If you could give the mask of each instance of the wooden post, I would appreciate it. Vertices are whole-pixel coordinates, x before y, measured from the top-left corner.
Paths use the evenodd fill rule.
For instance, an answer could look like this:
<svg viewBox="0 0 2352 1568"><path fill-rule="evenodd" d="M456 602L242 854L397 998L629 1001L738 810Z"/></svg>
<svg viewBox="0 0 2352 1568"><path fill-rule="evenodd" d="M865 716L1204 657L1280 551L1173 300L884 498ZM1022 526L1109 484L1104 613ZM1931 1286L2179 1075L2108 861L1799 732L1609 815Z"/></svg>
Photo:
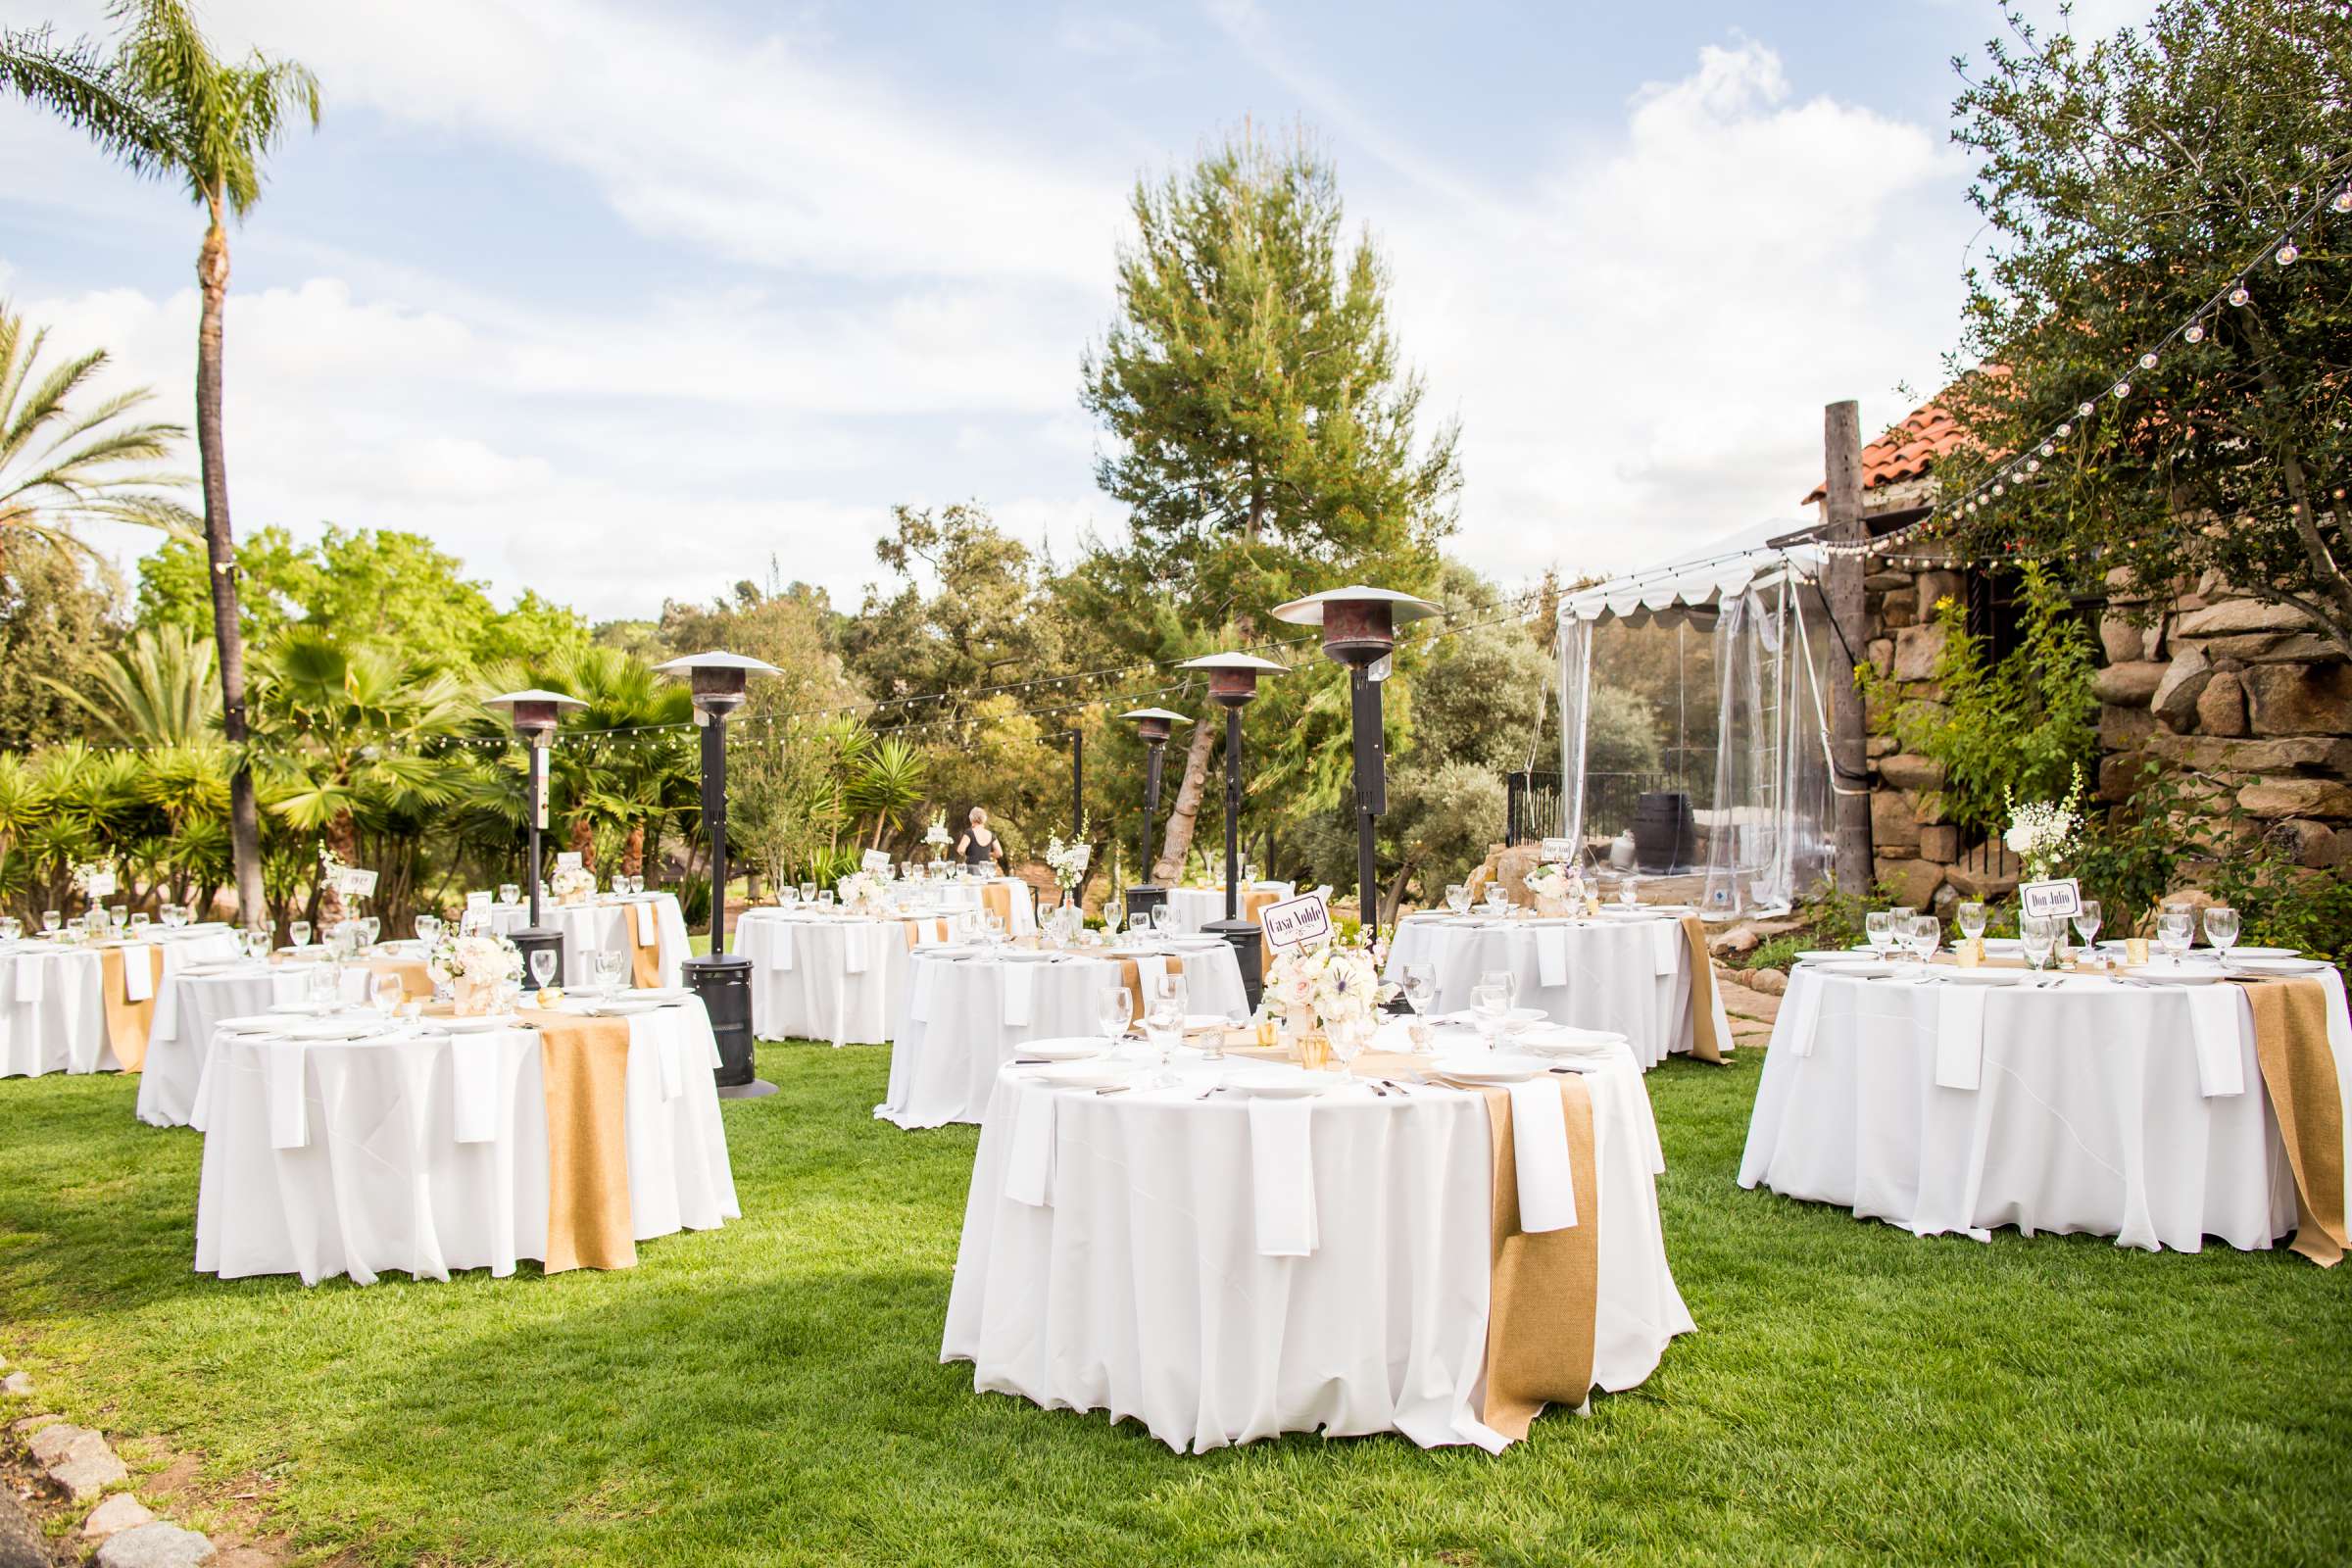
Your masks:
<svg viewBox="0 0 2352 1568"><path fill-rule="evenodd" d="M1836 817L1836 877L1841 892L1866 899L1874 882L1873 853L1864 707L1851 667L1842 667L1833 684L1831 751ZM1849 400L1829 404L1825 411L1826 541L1859 543L1867 537L1862 512L1861 442L1857 402ZM1865 561L1860 554L1830 554L1825 564L1824 584L1828 611L1838 630L1839 648L1861 659L1866 640Z"/></svg>

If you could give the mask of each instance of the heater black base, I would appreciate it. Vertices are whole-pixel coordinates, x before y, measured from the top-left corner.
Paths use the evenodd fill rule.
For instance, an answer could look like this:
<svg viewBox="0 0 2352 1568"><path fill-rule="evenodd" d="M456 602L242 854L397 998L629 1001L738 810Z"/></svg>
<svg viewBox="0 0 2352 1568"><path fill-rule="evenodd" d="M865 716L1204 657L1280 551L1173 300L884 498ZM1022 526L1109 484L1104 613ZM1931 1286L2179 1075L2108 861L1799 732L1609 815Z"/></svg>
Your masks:
<svg viewBox="0 0 2352 1568"><path fill-rule="evenodd" d="M1131 927L1148 926L1152 908L1165 906L1168 902L1168 889L1159 886L1148 884L1128 887L1125 900L1126 922Z"/></svg>
<svg viewBox="0 0 2352 1568"><path fill-rule="evenodd" d="M1218 936L1233 947L1240 969L1248 1004L1254 1013L1262 993L1262 930L1255 921L1244 919L1212 921L1201 926L1202 934Z"/></svg>
<svg viewBox="0 0 2352 1568"><path fill-rule="evenodd" d="M775 1086L757 1080L754 1071L754 1043L751 1020L751 960L738 955L692 956L681 964L683 981L703 1002L709 1013L721 1063L713 1073L720 1097L734 1099L759 1098L775 1092Z"/></svg>
<svg viewBox="0 0 2352 1568"><path fill-rule="evenodd" d="M561 930L542 927L518 929L508 936L520 954L523 965L521 983L527 991L539 984L532 970L531 959L535 953L545 951L554 953L554 968L547 984L560 987L567 983L564 969L563 937Z"/></svg>

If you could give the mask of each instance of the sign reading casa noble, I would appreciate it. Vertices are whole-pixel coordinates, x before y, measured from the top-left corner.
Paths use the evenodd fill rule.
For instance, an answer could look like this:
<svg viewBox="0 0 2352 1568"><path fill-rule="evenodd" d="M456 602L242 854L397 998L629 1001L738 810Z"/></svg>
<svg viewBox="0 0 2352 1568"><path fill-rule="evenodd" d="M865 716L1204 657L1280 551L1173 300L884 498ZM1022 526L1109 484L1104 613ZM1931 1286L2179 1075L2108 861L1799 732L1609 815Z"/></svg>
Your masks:
<svg viewBox="0 0 2352 1568"><path fill-rule="evenodd" d="M1267 906L1262 913L1262 927L1268 947L1281 950L1331 938L1332 928L1328 910L1320 894L1308 894Z"/></svg>
<svg viewBox="0 0 2352 1568"><path fill-rule="evenodd" d="M2063 918L2078 914L2082 906L2078 879L2071 878L2047 881L2021 884L2019 891L2022 914L2034 916Z"/></svg>

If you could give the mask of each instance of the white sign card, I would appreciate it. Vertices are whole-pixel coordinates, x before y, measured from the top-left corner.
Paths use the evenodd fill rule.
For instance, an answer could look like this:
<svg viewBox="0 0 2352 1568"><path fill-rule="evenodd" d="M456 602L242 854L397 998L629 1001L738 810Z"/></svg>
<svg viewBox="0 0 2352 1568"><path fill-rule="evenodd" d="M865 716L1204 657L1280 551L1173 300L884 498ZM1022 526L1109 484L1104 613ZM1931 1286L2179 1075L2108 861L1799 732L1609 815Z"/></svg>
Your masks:
<svg viewBox="0 0 2352 1568"><path fill-rule="evenodd" d="M372 897L377 884L378 872L373 869L346 868L341 874L339 891L348 897L364 898Z"/></svg>
<svg viewBox="0 0 2352 1568"><path fill-rule="evenodd" d="M888 875L893 863L889 852L881 850L866 850L861 857L861 867L866 872L883 875Z"/></svg>
<svg viewBox="0 0 2352 1568"><path fill-rule="evenodd" d="M93 873L90 877L85 892L86 897L95 900L114 894L117 888L117 877L111 870Z"/></svg>
<svg viewBox="0 0 2352 1568"><path fill-rule="evenodd" d="M1575 859L1574 840L1564 837L1547 837L1541 841L1540 856L1543 862L1550 864L1563 864Z"/></svg>
<svg viewBox="0 0 2352 1568"><path fill-rule="evenodd" d="M1321 895L1311 893L1270 906L1262 911L1261 922L1268 947L1281 950L1329 939L1333 930L1327 906Z"/></svg>
<svg viewBox="0 0 2352 1568"><path fill-rule="evenodd" d="M581 869L583 860L582 852L563 852L558 855L556 867L558 871Z"/></svg>
<svg viewBox="0 0 2352 1568"><path fill-rule="evenodd" d="M2022 914L2043 917L2068 917L2080 912L2082 904L2078 879L2067 878L2048 881L2022 884L2019 890Z"/></svg>
<svg viewBox="0 0 2352 1568"><path fill-rule="evenodd" d="M491 906L494 894L488 891L468 892L466 896L466 906L470 908L486 908Z"/></svg>

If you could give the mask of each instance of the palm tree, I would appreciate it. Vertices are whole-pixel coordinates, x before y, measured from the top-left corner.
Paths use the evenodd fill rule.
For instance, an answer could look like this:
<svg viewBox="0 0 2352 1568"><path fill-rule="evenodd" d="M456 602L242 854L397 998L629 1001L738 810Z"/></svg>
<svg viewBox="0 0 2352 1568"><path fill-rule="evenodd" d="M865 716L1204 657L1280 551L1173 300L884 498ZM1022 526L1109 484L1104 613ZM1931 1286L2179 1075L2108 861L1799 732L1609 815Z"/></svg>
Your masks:
<svg viewBox="0 0 2352 1568"><path fill-rule="evenodd" d="M98 661L85 675L96 690L44 676L41 681L89 715L102 741L143 747L192 747L210 738L220 708L211 688L215 666L213 648L182 626L166 625L137 632L127 647L115 650Z"/></svg>
<svg viewBox="0 0 2352 1568"><path fill-rule="evenodd" d="M87 132L100 148L137 174L180 178L209 220L196 264L202 301L198 340L196 391L197 427L216 636L223 697L223 734L239 756L230 790L230 825L240 907L246 919L258 918L264 906L258 819L252 775L243 751L249 728L221 424L222 311L230 273L226 221L244 217L261 193L263 161L301 113L316 126L320 107L317 80L303 65L254 53L238 64L216 57L184 0L113 0L108 14L122 29L111 59L86 39L66 47L53 43L48 28L0 31L0 83Z"/></svg>
<svg viewBox="0 0 2352 1568"><path fill-rule="evenodd" d="M48 330L31 327L0 300L0 569L5 569L13 546L28 541L89 555L75 525L87 521L134 522L193 538L196 520L182 506L158 491L186 485L183 475L150 470L187 434L181 426L160 422L125 422L125 416L153 398L147 389L126 391L77 410L74 400L102 373L109 361L104 350L94 350L45 369L38 368Z"/></svg>

